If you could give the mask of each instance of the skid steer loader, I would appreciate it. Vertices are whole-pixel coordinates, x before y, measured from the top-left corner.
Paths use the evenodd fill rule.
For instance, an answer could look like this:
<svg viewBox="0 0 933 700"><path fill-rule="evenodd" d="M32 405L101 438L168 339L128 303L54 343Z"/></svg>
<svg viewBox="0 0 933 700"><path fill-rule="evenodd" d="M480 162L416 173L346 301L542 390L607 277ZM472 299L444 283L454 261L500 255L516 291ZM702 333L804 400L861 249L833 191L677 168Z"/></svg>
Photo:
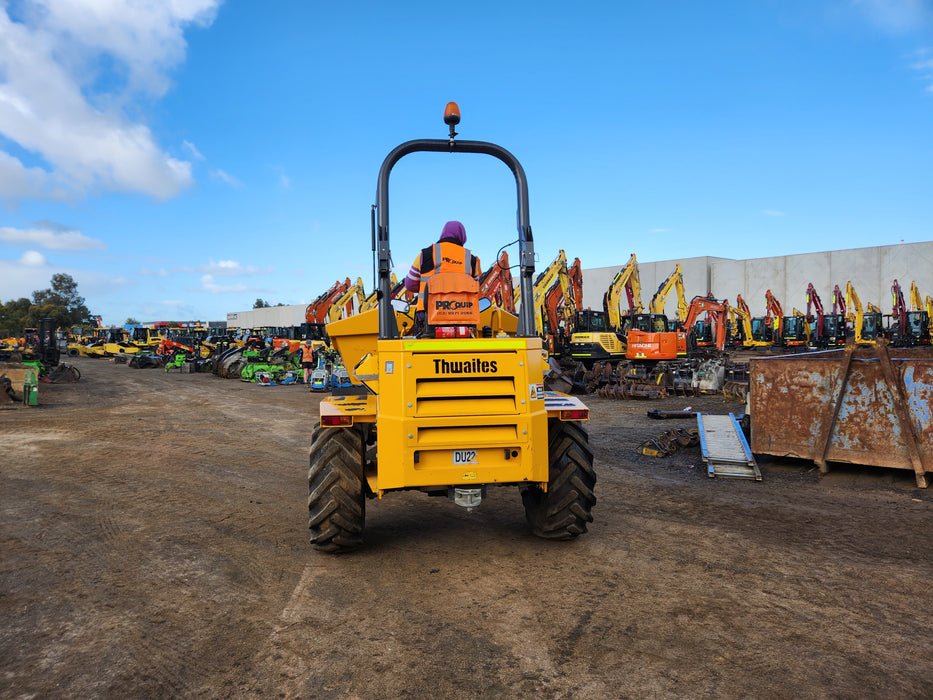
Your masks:
<svg viewBox="0 0 933 700"><path fill-rule="evenodd" d="M522 304L517 316L478 298L478 288L438 273L432 277L426 290L427 325L416 324L413 312L391 296L388 191L389 174L400 158L415 152L474 153L496 157L512 170L517 186L521 299L533 300L534 254L525 174L518 160L506 149L485 141L456 141L454 127L460 120L458 105L449 102L444 116L450 132L448 139L417 139L401 144L388 154L379 171L372 237L374 260L378 274L379 305L373 310L326 325L328 334L347 367L355 390L325 398L320 405L320 419L313 432L309 474L309 526L313 548L332 553L348 552L362 545L366 501L399 490L417 490L444 497L471 510L480 504L489 487L518 486L532 533L544 538L569 541L586 531L595 504L593 454L582 422L588 420L588 408L575 397L543 390L543 375L547 365L541 339L536 336L533 304ZM432 318L433 308L449 317Z"/></svg>

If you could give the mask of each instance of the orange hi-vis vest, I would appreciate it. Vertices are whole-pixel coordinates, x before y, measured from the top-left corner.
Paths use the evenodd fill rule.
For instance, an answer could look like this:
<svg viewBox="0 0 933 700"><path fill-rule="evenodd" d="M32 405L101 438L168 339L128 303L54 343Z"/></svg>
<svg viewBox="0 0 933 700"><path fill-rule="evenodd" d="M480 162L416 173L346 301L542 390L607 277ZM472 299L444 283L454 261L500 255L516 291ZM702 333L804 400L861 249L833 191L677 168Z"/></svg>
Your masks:
<svg viewBox="0 0 933 700"><path fill-rule="evenodd" d="M427 281L436 274L454 272L473 276L472 263L473 257L470 250L456 243L448 241L441 241L421 251L421 274L418 300L416 310L424 310L424 292Z"/></svg>
<svg viewBox="0 0 933 700"><path fill-rule="evenodd" d="M302 345L301 348L302 354L301 359L302 363L310 363L314 361L314 356L315 348Z"/></svg>

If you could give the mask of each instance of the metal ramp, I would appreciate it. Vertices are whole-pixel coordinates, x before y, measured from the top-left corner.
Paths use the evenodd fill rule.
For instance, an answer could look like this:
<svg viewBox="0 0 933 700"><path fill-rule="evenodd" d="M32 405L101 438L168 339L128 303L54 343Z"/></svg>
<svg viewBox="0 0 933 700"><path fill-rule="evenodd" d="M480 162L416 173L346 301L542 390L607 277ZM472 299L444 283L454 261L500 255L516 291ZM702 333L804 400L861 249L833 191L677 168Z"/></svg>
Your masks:
<svg viewBox="0 0 933 700"><path fill-rule="evenodd" d="M708 477L717 476L755 479L760 482L761 474L739 424L732 413L725 415L718 415L697 413L697 418L703 459L707 466Z"/></svg>

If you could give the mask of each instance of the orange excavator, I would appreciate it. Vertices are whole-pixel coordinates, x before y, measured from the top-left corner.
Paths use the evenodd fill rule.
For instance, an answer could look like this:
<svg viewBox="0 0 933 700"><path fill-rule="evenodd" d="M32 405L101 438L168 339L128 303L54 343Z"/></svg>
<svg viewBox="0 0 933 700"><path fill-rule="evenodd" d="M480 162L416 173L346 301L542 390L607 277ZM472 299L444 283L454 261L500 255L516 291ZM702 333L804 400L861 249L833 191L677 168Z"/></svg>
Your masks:
<svg viewBox="0 0 933 700"><path fill-rule="evenodd" d="M512 278L507 251L503 251L496 262L482 274L479 282L480 286L479 294L480 298L487 298L497 306L511 313L515 314L515 302Z"/></svg>
<svg viewBox="0 0 933 700"><path fill-rule="evenodd" d="M315 340L326 341L325 325L327 320L327 314L333 302L347 291L351 285L351 279L347 278L342 282L336 281L332 287L320 295L306 307L305 320L301 327L301 336Z"/></svg>
<svg viewBox="0 0 933 700"><path fill-rule="evenodd" d="M550 354L560 357L569 353L577 306L582 300L582 272L579 258L575 258L574 263L565 270L561 269L557 278L546 292L544 298L545 333Z"/></svg>
<svg viewBox="0 0 933 700"><path fill-rule="evenodd" d="M769 288L765 293L766 303L766 315L763 320L764 322L761 328L762 340L767 340L773 343L779 342L782 336L783 320L784 319L782 306L779 301L772 293ZM755 321L759 319L753 319L753 335L756 330Z"/></svg>
<svg viewBox="0 0 933 700"><path fill-rule="evenodd" d="M671 360L685 358L690 354L691 335L685 330L679 330L663 332L647 332L633 329L628 332L628 345L625 357L630 360ZM697 296L691 301L684 324L684 329L693 329L700 315L705 313L709 315L711 334L711 346L720 351L724 349L727 335L725 327L729 306L727 301L720 301L710 297Z"/></svg>

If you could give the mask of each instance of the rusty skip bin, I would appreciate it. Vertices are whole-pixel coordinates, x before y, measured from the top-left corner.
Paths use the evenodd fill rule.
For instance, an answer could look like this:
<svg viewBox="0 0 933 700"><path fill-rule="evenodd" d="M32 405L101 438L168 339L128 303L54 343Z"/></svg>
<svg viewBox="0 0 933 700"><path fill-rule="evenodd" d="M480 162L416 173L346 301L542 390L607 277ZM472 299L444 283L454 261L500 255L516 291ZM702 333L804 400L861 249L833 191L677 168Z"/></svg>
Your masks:
<svg viewBox="0 0 933 700"><path fill-rule="evenodd" d="M933 348L894 349L880 343L872 346L850 346L840 350L755 359L750 360L750 380L751 448L754 453L812 459L824 474L828 471L828 461L914 470L918 487L927 488L927 474L933 469Z"/></svg>

